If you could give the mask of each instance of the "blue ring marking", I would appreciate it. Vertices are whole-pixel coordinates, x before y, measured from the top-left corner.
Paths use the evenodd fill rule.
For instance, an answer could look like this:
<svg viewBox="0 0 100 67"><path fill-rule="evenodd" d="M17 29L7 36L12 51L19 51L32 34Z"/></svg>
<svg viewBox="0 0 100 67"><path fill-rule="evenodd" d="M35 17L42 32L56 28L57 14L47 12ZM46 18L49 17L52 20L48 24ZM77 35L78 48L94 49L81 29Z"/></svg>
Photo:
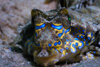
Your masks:
<svg viewBox="0 0 100 67"><path fill-rule="evenodd" d="M64 37L63 39L65 40L67 38Z"/></svg>
<svg viewBox="0 0 100 67"><path fill-rule="evenodd" d="M64 48L61 49L64 50Z"/></svg>
<svg viewBox="0 0 100 67"><path fill-rule="evenodd" d="M96 54L96 51L93 51L94 54Z"/></svg>
<svg viewBox="0 0 100 67"><path fill-rule="evenodd" d="M85 39L84 40L85 42Z"/></svg>
<svg viewBox="0 0 100 67"><path fill-rule="evenodd" d="M71 45L71 42L68 44Z"/></svg>
<svg viewBox="0 0 100 67"><path fill-rule="evenodd" d="M66 47L66 51L67 50L70 48Z"/></svg>
<svg viewBox="0 0 100 67"><path fill-rule="evenodd" d="M62 33L58 34L58 37L61 37L62 35Z"/></svg>
<svg viewBox="0 0 100 67"><path fill-rule="evenodd" d="M75 40L80 40L77 38L75 38Z"/></svg>
<svg viewBox="0 0 100 67"><path fill-rule="evenodd" d="M66 33L70 31L70 28L69 28L64 32Z"/></svg>
<svg viewBox="0 0 100 67"><path fill-rule="evenodd" d="M75 34L74 32L73 35Z"/></svg>
<svg viewBox="0 0 100 67"><path fill-rule="evenodd" d="M81 32L80 29L79 32Z"/></svg>
<svg viewBox="0 0 100 67"><path fill-rule="evenodd" d="M71 45L74 47L75 51L72 50L74 49L71 49L71 52L74 53L76 52L76 48L74 44Z"/></svg>
<svg viewBox="0 0 100 67"><path fill-rule="evenodd" d="M58 50L56 48L53 49Z"/></svg>
<svg viewBox="0 0 100 67"><path fill-rule="evenodd" d="M51 44L49 42L48 46L51 47Z"/></svg>
<svg viewBox="0 0 100 67"><path fill-rule="evenodd" d="M84 35L85 35L85 33L81 33Z"/></svg>
<svg viewBox="0 0 100 67"><path fill-rule="evenodd" d="M92 57L91 56L92 60L94 57L93 53L92 55L91 53Z"/></svg>
<svg viewBox="0 0 100 67"><path fill-rule="evenodd" d="M31 40L29 38L26 40Z"/></svg>
<svg viewBox="0 0 100 67"><path fill-rule="evenodd" d="M40 44L37 44L37 46L40 46Z"/></svg>
<svg viewBox="0 0 100 67"><path fill-rule="evenodd" d="M67 53L67 51L65 55L69 54Z"/></svg>
<svg viewBox="0 0 100 67"><path fill-rule="evenodd" d="M83 36L80 37L83 38Z"/></svg>
<svg viewBox="0 0 100 67"><path fill-rule="evenodd" d="M64 42L64 45L66 45L66 42Z"/></svg>
<svg viewBox="0 0 100 67"><path fill-rule="evenodd" d="M30 45L30 48L32 48L32 45Z"/></svg>
<svg viewBox="0 0 100 67"><path fill-rule="evenodd" d="M86 41L86 47L88 45L88 41Z"/></svg>
<svg viewBox="0 0 100 67"><path fill-rule="evenodd" d="M77 27L76 30L78 29Z"/></svg>
<svg viewBox="0 0 100 67"><path fill-rule="evenodd" d="M37 33L35 32L36 37L37 37Z"/></svg>
<svg viewBox="0 0 100 67"><path fill-rule="evenodd" d="M26 47L25 47L27 50L27 47L31 42L29 42L25 45Z"/></svg>
<svg viewBox="0 0 100 67"><path fill-rule="evenodd" d="M68 40L71 41L71 39Z"/></svg>
<svg viewBox="0 0 100 67"><path fill-rule="evenodd" d="M66 36L67 38L67 35Z"/></svg>
<svg viewBox="0 0 100 67"><path fill-rule="evenodd" d="M61 54L63 50L61 48L60 50Z"/></svg>
<svg viewBox="0 0 100 67"><path fill-rule="evenodd" d="M62 43L59 41L58 44L59 45Z"/></svg>
<svg viewBox="0 0 100 67"><path fill-rule="evenodd" d="M58 37L61 37L63 34L64 32L64 28L61 34L60 32L58 35Z"/></svg>
<svg viewBox="0 0 100 67"><path fill-rule="evenodd" d="M45 24L40 25L42 26L36 26L35 29L40 29L46 26L45 25Z"/></svg>
<svg viewBox="0 0 100 67"><path fill-rule="evenodd" d="M36 46L40 46L40 44L37 44L35 43Z"/></svg>
<svg viewBox="0 0 100 67"><path fill-rule="evenodd" d="M52 24L51 23L51 27L52 27L59 30L62 29L63 26L62 25L58 26L56 26Z"/></svg>
<svg viewBox="0 0 100 67"><path fill-rule="evenodd" d="M85 32L85 30L82 31Z"/></svg>
<svg viewBox="0 0 100 67"><path fill-rule="evenodd" d="M63 55L65 54L61 54L61 57L65 56Z"/></svg>
<svg viewBox="0 0 100 67"><path fill-rule="evenodd" d="M54 46L57 46L57 42L56 43L55 41Z"/></svg>
<svg viewBox="0 0 100 67"><path fill-rule="evenodd" d="M90 32L87 33L90 34Z"/></svg>
<svg viewBox="0 0 100 67"><path fill-rule="evenodd" d="M93 32L91 32L91 37L93 37Z"/></svg>
<svg viewBox="0 0 100 67"><path fill-rule="evenodd" d="M45 28L48 30L48 27Z"/></svg>
<svg viewBox="0 0 100 67"><path fill-rule="evenodd" d="M88 41L89 40L92 38L88 37Z"/></svg>
<svg viewBox="0 0 100 67"><path fill-rule="evenodd" d="M28 46L31 42L28 42L27 45Z"/></svg>
<svg viewBox="0 0 100 67"><path fill-rule="evenodd" d="M78 46L78 43L75 43L76 46Z"/></svg>
<svg viewBox="0 0 100 67"><path fill-rule="evenodd" d="M50 48L51 50L53 49L51 48Z"/></svg>
<svg viewBox="0 0 100 67"><path fill-rule="evenodd" d="M66 41L69 41L67 38Z"/></svg>
<svg viewBox="0 0 100 67"><path fill-rule="evenodd" d="M42 46L41 49L42 50L43 50Z"/></svg>
<svg viewBox="0 0 100 67"><path fill-rule="evenodd" d="M83 41L79 41L83 44L77 48L81 49L84 45L84 42Z"/></svg>
<svg viewBox="0 0 100 67"><path fill-rule="evenodd" d="M76 36L79 37L79 35Z"/></svg>
<svg viewBox="0 0 100 67"><path fill-rule="evenodd" d="M84 35L87 36L87 34Z"/></svg>

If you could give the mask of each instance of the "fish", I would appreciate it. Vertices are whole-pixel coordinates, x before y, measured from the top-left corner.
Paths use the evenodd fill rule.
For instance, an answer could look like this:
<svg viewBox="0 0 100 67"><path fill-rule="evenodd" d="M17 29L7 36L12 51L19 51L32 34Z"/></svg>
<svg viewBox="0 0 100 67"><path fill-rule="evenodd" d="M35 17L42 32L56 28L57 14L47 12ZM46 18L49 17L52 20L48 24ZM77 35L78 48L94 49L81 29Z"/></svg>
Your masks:
<svg viewBox="0 0 100 67"><path fill-rule="evenodd" d="M47 66L56 64L56 63L65 61L68 62L77 62L82 60L83 57L83 59L87 59L86 55L87 56L88 54L88 59L94 59L94 56L96 55L92 55L94 54L100 55L99 51L99 47L98 49L95 48L96 51L92 52L90 48L92 44L92 46L95 47L95 43L99 42L100 32L100 30L96 32L92 31L94 30L87 29L78 25L74 26L71 25L71 19L69 15L68 14L68 10L65 8L63 8L58 11L59 10L54 10L48 11L45 13L42 11L38 9L33 9L31 12L31 23L24 27L20 33L20 36L23 43L23 50L24 48L27 52L29 54L33 55L34 61L38 64L47 67ZM87 53L87 54L85 53L86 51Z"/></svg>

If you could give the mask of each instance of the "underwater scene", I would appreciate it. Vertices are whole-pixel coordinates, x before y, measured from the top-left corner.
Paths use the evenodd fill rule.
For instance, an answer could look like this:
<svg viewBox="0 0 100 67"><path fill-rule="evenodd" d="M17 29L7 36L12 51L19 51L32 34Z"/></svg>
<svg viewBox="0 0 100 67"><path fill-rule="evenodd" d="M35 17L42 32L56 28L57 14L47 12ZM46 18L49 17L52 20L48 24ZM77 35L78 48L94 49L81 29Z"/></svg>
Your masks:
<svg viewBox="0 0 100 67"><path fill-rule="evenodd" d="M100 62L99 64L100 58L100 0L0 0L0 63L0 67L100 67Z"/></svg>

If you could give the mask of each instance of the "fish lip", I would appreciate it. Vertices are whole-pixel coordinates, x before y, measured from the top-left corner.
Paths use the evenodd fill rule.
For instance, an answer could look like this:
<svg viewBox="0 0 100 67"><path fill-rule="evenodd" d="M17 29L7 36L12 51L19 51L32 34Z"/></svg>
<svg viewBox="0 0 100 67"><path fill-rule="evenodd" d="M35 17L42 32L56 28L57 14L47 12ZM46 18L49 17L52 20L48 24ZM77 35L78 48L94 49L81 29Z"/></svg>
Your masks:
<svg viewBox="0 0 100 67"><path fill-rule="evenodd" d="M38 64L42 65L46 67L47 66L52 65L58 62L59 60L59 54L53 54L55 55L50 55L46 57L42 57L36 56L34 57L34 61Z"/></svg>
<svg viewBox="0 0 100 67"><path fill-rule="evenodd" d="M33 53L34 59L34 60L37 64L45 66L52 65L56 64L59 60L61 56L61 53L59 51L55 50L49 50L51 51L44 49L40 50L42 51L36 51ZM45 56L44 57L44 55L45 55Z"/></svg>

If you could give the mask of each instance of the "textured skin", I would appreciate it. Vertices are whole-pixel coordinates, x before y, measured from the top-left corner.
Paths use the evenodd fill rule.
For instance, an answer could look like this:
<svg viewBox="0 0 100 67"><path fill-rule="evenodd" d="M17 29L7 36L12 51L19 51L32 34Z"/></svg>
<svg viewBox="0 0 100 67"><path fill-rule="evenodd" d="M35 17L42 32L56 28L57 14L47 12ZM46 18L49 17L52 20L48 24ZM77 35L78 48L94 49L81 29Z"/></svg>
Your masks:
<svg viewBox="0 0 100 67"><path fill-rule="evenodd" d="M78 26L71 26L71 20L68 14L68 13L67 9L64 8L58 11L55 10L44 13L41 11L37 9L33 9L31 13L32 17L32 19L31 23L24 28L20 34L23 42L24 44L24 49L28 51L29 54L33 54L34 60L36 62L41 65L46 66L50 65L55 64L58 62L66 61L69 62L76 62L81 60L82 59L81 56L85 59L88 59L82 54L86 51L83 51L87 48L85 47L88 47L94 42L96 38L93 31L92 30L88 30L87 28L87 30L82 27ZM89 55L89 59L93 59L94 55L91 55L94 54L91 50L87 55ZM92 53L92 54L88 54L91 53Z"/></svg>

